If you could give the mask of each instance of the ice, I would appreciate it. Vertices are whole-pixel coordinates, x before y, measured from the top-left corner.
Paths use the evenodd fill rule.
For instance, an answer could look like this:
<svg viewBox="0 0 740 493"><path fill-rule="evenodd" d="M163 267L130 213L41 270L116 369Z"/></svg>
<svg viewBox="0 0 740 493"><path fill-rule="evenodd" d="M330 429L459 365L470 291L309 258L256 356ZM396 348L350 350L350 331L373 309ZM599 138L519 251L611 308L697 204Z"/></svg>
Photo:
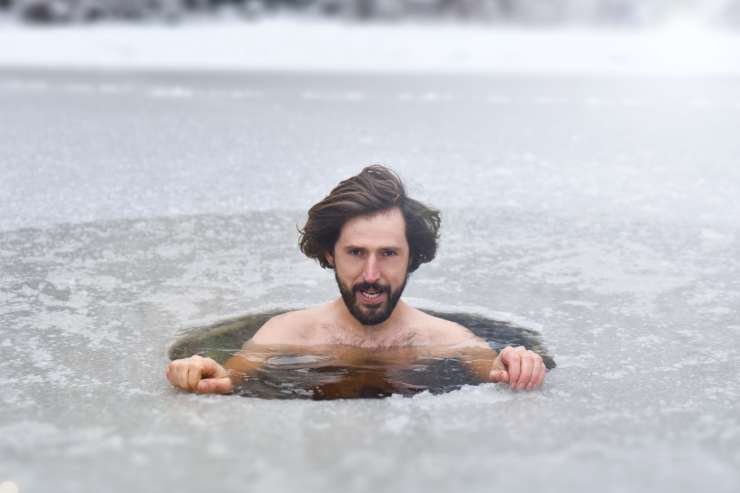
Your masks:
<svg viewBox="0 0 740 493"><path fill-rule="evenodd" d="M192 98L193 94L191 90L182 87L176 86L170 87L156 87L152 89L149 93L150 97L157 99L159 98L164 99L185 99Z"/></svg>
<svg viewBox="0 0 740 493"><path fill-rule="evenodd" d="M118 73L3 70L0 74L3 143L0 154L0 480L14 481L21 491L425 491L695 491L734 492L740 489L740 346L740 279L738 138L738 84L734 78L351 75L275 73ZM540 330L558 365L539 392L513 392L495 385L468 387L440 396L328 402L282 401L184 394L165 381L166 349L181 329L251 312L316 304L337 295L333 276L298 253L296 226L303 223L306 209L335 184L372 161L396 167L414 196L443 209L443 230L438 258L411 276L408 301L427 308L478 313ZM151 99L155 88L184 88L191 97ZM701 97L712 103L698 110L691 103Z"/></svg>

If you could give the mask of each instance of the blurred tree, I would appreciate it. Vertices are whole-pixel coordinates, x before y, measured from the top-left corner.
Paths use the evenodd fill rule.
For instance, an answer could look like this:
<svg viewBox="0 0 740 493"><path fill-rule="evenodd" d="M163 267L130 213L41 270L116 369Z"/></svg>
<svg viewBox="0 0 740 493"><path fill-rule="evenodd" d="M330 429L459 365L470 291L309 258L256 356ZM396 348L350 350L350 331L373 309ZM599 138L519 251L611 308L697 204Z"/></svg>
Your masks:
<svg viewBox="0 0 740 493"><path fill-rule="evenodd" d="M323 15L362 19L387 19L405 17L411 18L444 16L471 19L512 21L520 23L553 24L572 22L588 22L630 24L642 24L659 20L678 10L689 10L709 22L740 25L740 0L0 0L0 9L9 9L22 19L39 22L72 22L108 18L141 19L147 18L173 20L194 13L214 13L228 8L251 18L282 10L304 15Z"/></svg>

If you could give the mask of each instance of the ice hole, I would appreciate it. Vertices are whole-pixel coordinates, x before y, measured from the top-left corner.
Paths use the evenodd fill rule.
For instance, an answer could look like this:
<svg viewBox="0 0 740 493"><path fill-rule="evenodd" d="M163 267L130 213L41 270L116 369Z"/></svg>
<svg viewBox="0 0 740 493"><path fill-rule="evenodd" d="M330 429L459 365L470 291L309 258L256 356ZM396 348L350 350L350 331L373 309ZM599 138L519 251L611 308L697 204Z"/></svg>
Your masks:
<svg viewBox="0 0 740 493"><path fill-rule="evenodd" d="M465 385L476 385L484 382L474 375L460 359L447 357L419 359L407 367L389 367L371 363L347 366L339 366L333 363L323 363L321 356L297 354L275 354L258 374L238 386L235 393L245 396L277 399L294 398L305 398L318 400L340 398L372 398L385 397L393 394L412 395L425 391L437 394L456 390ZM189 357L197 354L223 363L241 349L243 344L250 339L263 324L272 317L290 310L274 310L225 320L209 325L188 329L169 348L168 355L171 360ZM548 369L554 368L556 363L543 344L541 334L534 330L518 326L510 322L491 319L479 315L464 313L446 313L424 310L431 315L456 322L468 328L487 342L492 349L498 351L507 346L523 346L539 354Z"/></svg>

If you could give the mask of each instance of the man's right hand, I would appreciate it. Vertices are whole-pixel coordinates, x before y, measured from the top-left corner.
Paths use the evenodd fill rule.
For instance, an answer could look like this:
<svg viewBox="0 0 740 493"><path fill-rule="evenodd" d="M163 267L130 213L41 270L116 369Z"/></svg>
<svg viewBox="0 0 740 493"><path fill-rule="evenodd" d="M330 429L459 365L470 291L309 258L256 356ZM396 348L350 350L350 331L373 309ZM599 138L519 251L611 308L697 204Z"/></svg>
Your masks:
<svg viewBox="0 0 740 493"><path fill-rule="evenodd" d="M213 359L195 355L188 358L180 359L173 361L167 366L166 373L167 379L175 386L188 391L202 393L210 393L227 394L233 392L233 385L228 371Z"/></svg>

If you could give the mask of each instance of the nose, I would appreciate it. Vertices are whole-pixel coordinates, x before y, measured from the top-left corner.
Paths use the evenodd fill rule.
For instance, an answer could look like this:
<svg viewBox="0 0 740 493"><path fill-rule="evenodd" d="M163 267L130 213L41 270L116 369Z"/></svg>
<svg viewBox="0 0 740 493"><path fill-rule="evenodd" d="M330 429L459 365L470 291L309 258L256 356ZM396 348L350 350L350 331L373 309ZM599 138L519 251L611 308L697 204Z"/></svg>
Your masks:
<svg viewBox="0 0 740 493"><path fill-rule="evenodd" d="M373 283L377 282L380 278L380 272L377 259L374 255L370 255L367 260L364 266L363 273L363 281L369 283Z"/></svg>

